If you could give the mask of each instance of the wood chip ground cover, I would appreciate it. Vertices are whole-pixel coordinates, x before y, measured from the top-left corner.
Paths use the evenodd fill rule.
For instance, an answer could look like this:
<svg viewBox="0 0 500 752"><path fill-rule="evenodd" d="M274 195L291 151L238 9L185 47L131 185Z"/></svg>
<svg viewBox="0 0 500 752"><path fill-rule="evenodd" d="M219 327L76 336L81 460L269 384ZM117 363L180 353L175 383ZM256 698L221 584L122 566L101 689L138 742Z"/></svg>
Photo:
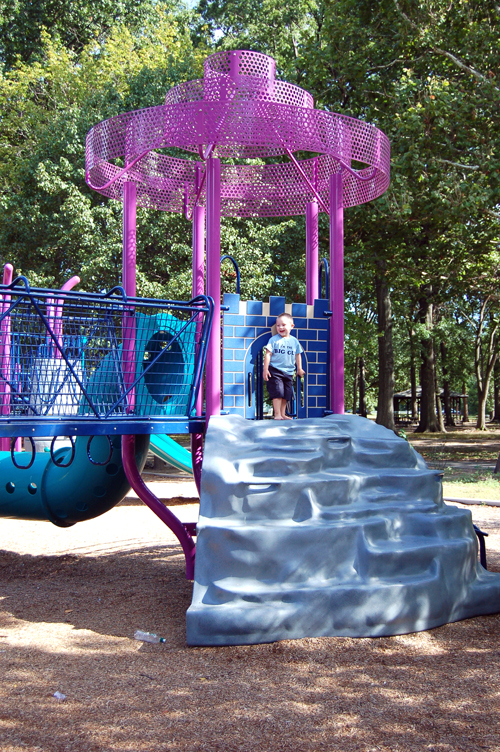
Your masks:
<svg viewBox="0 0 500 752"><path fill-rule="evenodd" d="M191 598L191 584L184 579L181 549L156 517L132 497L104 516L63 531L49 524L0 519L0 750L7 752L264 752L332 750L374 752L443 752L500 750L499 722L500 702L500 615L479 617L418 634L376 639L318 638L247 647L189 648L185 642L185 612ZM472 507L473 520L487 533L489 568L500 572L500 508ZM196 519L192 482L164 482L161 497L175 499L175 511L183 520ZM136 628L160 633L167 643L153 646L132 639ZM66 696L56 700L56 691Z"/></svg>

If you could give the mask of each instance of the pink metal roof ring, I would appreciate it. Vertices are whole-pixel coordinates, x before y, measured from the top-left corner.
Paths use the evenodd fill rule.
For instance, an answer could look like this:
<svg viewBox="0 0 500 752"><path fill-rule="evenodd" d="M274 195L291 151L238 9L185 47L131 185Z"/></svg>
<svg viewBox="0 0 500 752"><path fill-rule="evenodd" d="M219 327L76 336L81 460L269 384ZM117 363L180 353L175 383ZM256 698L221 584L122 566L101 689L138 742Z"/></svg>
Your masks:
<svg viewBox="0 0 500 752"><path fill-rule="evenodd" d="M122 114L99 123L90 130L86 144L86 179L89 186L107 197L123 201L123 183L132 182L137 185L137 203L141 206L191 215L194 205L205 205L204 162L210 155L231 161L221 165L221 213L225 216L258 217L286 216L304 214L308 203L317 199L320 211L329 211L329 177L335 173L342 172L343 206L349 207L369 202L386 192L390 178L390 145L384 133L368 123L339 114L315 109L312 96L303 89L275 78L275 60L252 51L227 51L211 55L204 62L204 78L180 84L169 91L163 105ZM159 152L172 147L194 154L195 158L178 158ZM297 161L295 152L305 152L315 156ZM283 160L269 165L270 159Z"/></svg>

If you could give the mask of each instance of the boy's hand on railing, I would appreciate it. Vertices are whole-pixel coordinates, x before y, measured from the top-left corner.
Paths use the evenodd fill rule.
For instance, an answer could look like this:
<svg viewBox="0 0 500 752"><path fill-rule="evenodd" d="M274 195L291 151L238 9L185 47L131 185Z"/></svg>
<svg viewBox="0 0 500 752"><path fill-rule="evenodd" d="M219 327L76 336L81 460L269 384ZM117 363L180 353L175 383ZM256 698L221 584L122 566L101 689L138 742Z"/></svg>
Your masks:
<svg viewBox="0 0 500 752"><path fill-rule="evenodd" d="M299 377L303 377L305 376L305 372L304 369L300 368L297 368L297 374Z"/></svg>

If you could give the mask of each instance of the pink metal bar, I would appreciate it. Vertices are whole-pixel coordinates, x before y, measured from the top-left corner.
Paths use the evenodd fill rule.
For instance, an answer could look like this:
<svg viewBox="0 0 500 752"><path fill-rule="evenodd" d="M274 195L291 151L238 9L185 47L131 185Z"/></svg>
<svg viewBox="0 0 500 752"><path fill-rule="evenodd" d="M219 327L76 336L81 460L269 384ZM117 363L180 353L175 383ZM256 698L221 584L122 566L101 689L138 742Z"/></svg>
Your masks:
<svg viewBox="0 0 500 752"><path fill-rule="evenodd" d="M206 162L207 182L207 252L207 295L212 297L214 303L213 314L213 323L207 350L206 379L206 419L209 420L210 416L220 414L221 389L221 342L220 319L221 314L220 247L220 159L211 157Z"/></svg>
<svg viewBox="0 0 500 752"><path fill-rule="evenodd" d="M318 270L319 258L318 221L318 205L316 200L307 204L306 209L306 303L311 306L319 296Z"/></svg>
<svg viewBox="0 0 500 752"><path fill-rule="evenodd" d="M192 212L190 216L188 214L187 218L191 220L194 216L195 209L198 205L199 200L205 183L206 175L206 171L204 171L199 180L198 178L199 170L199 166L197 166L196 171L197 176L196 180L197 186L196 191L196 195L194 201L193 208Z"/></svg>
<svg viewBox="0 0 500 752"><path fill-rule="evenodd" d="M332 312L330 323L330 398L331 410L336 414L344 414L344 280L343 257L343 215L342 192L342 176L339 172L330 177L330 304Z"/></svg>
<svg viewBox="0 0 500 752"><path fill-rule="evenodd" d="M0 415L10 415L10 400L11 388L9 383L11 366L11 354L10 350L11 344L11 324L10 317L6 316L2 321L0 327L0 352L2 380L0 388ZM3 285L10 285L13 277L13 266L10 264L5 264L3 274ZM0 312L3 313L7 310L11 299L10 296L2 296L0 303ZM5 437L0 439L0 451L10 451L10 439Z"/></svg>
<svg viewBox="0 0 500 752"><path fill-rule="evenodd" d="M123 286L128 297L136 297L136 210L137 202L136 198L137 194L135 184L131 182L126 182L123 187L123 199L124 203L123 220Z"/></svg>
<svg viewBox="0 0 500 752"><path fill-rule="evenodd" d="M303 169L292 153L290 149L284 149L307 185L313 193L316 199L320 205L323 211L328 214L328 208L322 199L318 192L316 188L309 179L305 173Z"/></svg>
<svg viewBox="0 0 500 752"><path fill-rule="evenodd" d="M58 298L55 302L55 307L50 307L50 313L48 310L48 320L51 328L57 341L57 346L55 349L54 356L57 360L62 358L61 351L63 345L62 338L63 326L62 315L64 300ZM67 291L72 289L81 282L80 277L75 275L62 285L61 291Z"/></svg>
<svg viewBox="0 0 500 752"><path fill-rule="evenodd" d="M197 206L194 213L193 220L193 282L192 291L194 297L204 294L205 257L205 211L203 207Z"/></svg>
<svg viewBox="0 0 500 752"><path fill-rule="evenodd" d="M186 562L186 579L194 579L195 543L182 522L147 488L138 471L135 458L135 437L131 435L122 436L122 458L125 473L130 484L141 500L165 523L178 539L182 546Z"/></svg>
<svg viewBox="0 0 500 752"><path fill-rule="evenodd" d="M132 183L124 183L123 231L123 286L127 297L135 297L136 293L136 186ZM127 391L135 379L135 322L132 310L125 309L122 326L123 332L123 370L125 387ZM129 392L127 411L133 412L135 405L135 388Z"/></svg>
<svg viewBox="0 0 500 752"><path fill-rule="evenodd" d="M192 235L193 251L192 262L193 278L192 289L193 297L204 294L205 272L205 211L203 207L195 206L193 210L193 222ZM201 467L203 455L203 434L191 434L191 448L194 479L197 487L198 492L200 495L201 477ZM203 386L201 383L196 402L196 414L201 415L203 411ZM198 174L202 173L199 166ZM197 180L201 183L201 176Z"/></svg>
<svg viewBox="0 0 500 752"><path fill-rule="evenodd" d="M11 284L13 276L13 268L12 264L7 263L4 267L3 278L2 284L7 285Z"/></svg>

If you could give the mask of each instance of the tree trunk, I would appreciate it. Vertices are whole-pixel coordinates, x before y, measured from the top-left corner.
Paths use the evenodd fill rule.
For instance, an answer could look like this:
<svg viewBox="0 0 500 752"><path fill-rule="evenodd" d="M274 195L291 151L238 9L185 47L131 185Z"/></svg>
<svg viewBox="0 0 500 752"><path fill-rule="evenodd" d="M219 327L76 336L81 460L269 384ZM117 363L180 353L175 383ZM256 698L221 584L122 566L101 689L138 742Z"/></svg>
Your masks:
<svg viewBox="0 0 500 752"><path fill-rule="evenodd" d="M500 422L500 360L497 359L495 363L494 370L494 413L493 418L494 422Z"/></svg>
<svg viewBox="0 0 500 752"><path fill-rule="evenodd" d="M481 306L479 325L476 333L475 354L475 370L477 383L478 401L478 414L476 428L480 430L486 430L486 404L491 380L494 368L497 358L497 333L499 324L495 322L491 313L489 313L490 323L490 330L485 343L486 347L483 348L484 323L486 320L486 316L488 305L488 299L487 297Z"/></svg>
<svg viewBox="0 0 500 752"><path fill-rule="evenodd" d="M417 393L417 379L415 361L413 353L411 357L410 374L411 398L411 418L412 422L418 422L419 418L418 400Z"/></svg>
<svg viewBox="0 0 500 752"><path fill-rule="evenodd" d="M445 343L442 340L440 344L441 364L443 376L443 399L445 415L445 425L455 427L455 422L453 416L451 401L451 392L449 378L448 379L449 371L447 365L447 351Z"/></svg>
<svg viewBox="0 0 500 752"><path fill-rule="evenodd" d="M435 366L434 370L435 386L435 403L437 420L440 432L446 432L445 422L443 416L443 407L438 381L437 373L437 369Z"/></svg>
<svg viewBox="0 0 500 752"><path fill-rule="evenodd" d="M484 384L482 388L478 388L478 414L477 418L476 427L479 430L486 430L486 405L488 396L489 386L489 379L488 382Z"/></svg>
<svg viewBox="0 0 500 752"><path fill-rule="evenodd" d="M419 319L425 325L428 335L421 340L421 350L422 362L420 372L421 391L420 420L416 432L437 432L441 430L436 413L435 362L434 344L431 332L433 320L433 306L431 300L432 289L428 286L426 296L420 300Z"/></svg>
<svg viewBox="0 0 500 752"><path fill-rule="evenodd" d="M363 417L367 418L366 391L366 379L365 362L364 358L360 358L359 361L359 414Z"/></svg>
<svg viewBox="0 0 500 752"><path fill-rule="evenodd" d="M352 413L355 414L357 413L358 396L358 390L359 372L358 368L359 364L359 360L356 356L354 363L354 376L353 383L352 406Z"/></svg>
<svg viewBox="0 0 500 752"><path fill-rule="evenodd" d="M465 395L463 407L463 423L469 422L468 401L466 388L467 388L466 382L462 382L462 394Z"/></svg>
<svg viewBox="0 0 500 752"><path fill-rule="evenodd" d="M488 368L485 375L483 378L481 388L478 384L478 414L476 428L480 430L486 430L486 407L488 396L491 379L491 373L488 373ZM495 354L495 361L497 356Z"/></svg>
<svg viewBox="0 0 500 752"><path fill-rule="evenodd" d="M376 422L396 432L396 428L394 420L394 362L392 332L392 315L390 294L385 275L385 262L377 262L378 269L375 281L377 302L378 344L378 363L379 367L377 417Z"/></svg>

